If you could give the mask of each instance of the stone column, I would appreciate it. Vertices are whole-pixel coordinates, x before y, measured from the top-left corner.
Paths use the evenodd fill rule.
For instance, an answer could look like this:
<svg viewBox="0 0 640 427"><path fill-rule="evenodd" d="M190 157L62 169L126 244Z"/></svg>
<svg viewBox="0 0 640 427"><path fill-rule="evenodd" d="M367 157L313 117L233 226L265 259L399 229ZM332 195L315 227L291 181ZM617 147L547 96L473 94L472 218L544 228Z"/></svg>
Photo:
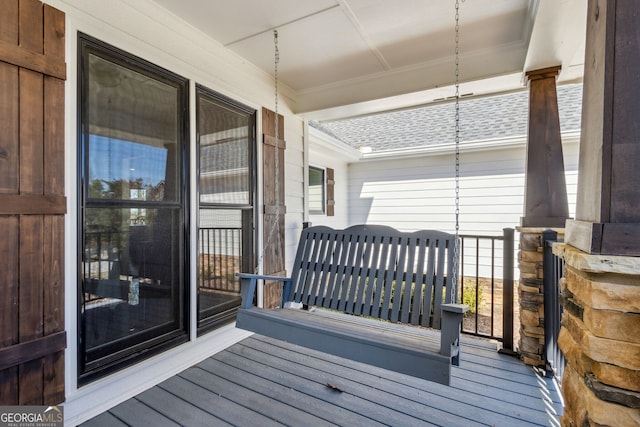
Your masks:
<svg viewBox="0 0 640 427"><path fill-rule="evenodd" d="M549 228L519 227L520 239L518 258L518 264L520 272L520 279L518 285L520 324L518 348L524 363L534 366L545 367L545 361L544 347L545 343L544 316L543 252L542 233ZM552 229L558 233L558 240L563 238L564 229Z"/></svg>
<svg viewBox="0 0 640 427"><path fill-rule="evenodd" d="M552 228L562 235L565 222L568 217L568 207L556 88L556 79L560 70L558 66L543 69L528 71L526 75L529 88L529 114L525 184L524 214L521 220L519 262L520 275L519 286L520 316L520 336L518 348L525 363L535 366L545 367L544 346L544 303L542 234L544 230Z"/></svg>
<svg viewBox="0 0 640 427"><path fill-rule="evenodd" d="M640 257L640 184L640 89L637 72L640 68L640 0L589 0L588 6L582 120L576 213L576 219L567 221L565 241L568 245L556 248L565 260L564 309L559 344L567 360L562 390L565 401L565 413L560 422L565 426L640 426Z"/></svg>
<svg viewBox="0 0 640 427"><path fill-rule="evenodd" d="M640 87L638 83L638 71L640 67L640 27L637 22L640 11L640 0L589 0L588 10L583 99L576 211L576 219L566 223L566 242L588 253L597 254L640 256L640 210L637 205L640 198L640 132Z"/></svg>
<svg viewBox="0 0 640 427"><path fill-rule="evenodd" d="M562 296L564 304L561 333L558 342L567 360L567 364L562 383L565 402L565 413L561 420L562 426L610 426L623 427L640 425L640 258L616 256L590 255L569 245L555 244L553 252L565 260L565 278L562 282Z"/></svg>

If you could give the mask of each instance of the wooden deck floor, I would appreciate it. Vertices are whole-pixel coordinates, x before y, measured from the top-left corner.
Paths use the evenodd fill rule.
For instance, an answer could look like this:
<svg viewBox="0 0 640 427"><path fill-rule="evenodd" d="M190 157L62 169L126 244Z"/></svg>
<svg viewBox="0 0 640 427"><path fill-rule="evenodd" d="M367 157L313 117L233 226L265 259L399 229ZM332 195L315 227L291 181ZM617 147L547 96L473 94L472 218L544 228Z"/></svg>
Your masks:
<svg viewBox="0 0 640 427"><path fill-rule="evenodd" d="M461 367L453 367L452 386L445 386L372 367L254 335L194 366L83 424L87 427L148 426L269 426L273 425L308 426L340 425L345 426L383 426L556 426L562 410L559 396L551 380L540 377L515 358L496 353L494 343L465 338Z"/></svg>

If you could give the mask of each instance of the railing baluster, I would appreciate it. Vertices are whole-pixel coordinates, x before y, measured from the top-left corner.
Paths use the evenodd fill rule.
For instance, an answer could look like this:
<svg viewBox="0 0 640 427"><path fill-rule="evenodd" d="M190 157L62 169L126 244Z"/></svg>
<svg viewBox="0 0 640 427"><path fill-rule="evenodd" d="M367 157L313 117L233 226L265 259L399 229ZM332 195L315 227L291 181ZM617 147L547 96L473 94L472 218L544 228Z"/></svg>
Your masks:
<svg viewBox="0 0 640 427"><path fill-rule="evenodd" d="M560 294L559 281L563 274L563 260L552 253L553 243L557 242L557 233L552 230L545 230L543 233L543 242L544 254L543 261L544 283L545 347L545 355L547 363L547 375L562 378L565 363L564 356L559 348L557 341L560 332L562 309L559 299Z"/></svg>
<svg viewBox="0 0 640 427"><path fill-rule="evenodd" d="M513 354L514 352L513 342L514 338L514 246L514 228L504 228L503 231L503 319L503 352Z"/></svg>

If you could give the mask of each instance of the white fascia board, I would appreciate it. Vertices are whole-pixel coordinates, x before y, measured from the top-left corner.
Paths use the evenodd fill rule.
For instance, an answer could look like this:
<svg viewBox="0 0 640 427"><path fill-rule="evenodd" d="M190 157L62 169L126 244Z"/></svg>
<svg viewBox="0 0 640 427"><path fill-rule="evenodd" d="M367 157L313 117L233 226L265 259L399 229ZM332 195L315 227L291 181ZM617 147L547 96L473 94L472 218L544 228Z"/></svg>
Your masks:
<svg viewBox="0 0 640 427"><path fill-rule="evenodd" d="M340 154L342 159L348 161L358 161L364 156L360 151L337 139L313 127L309 126L309 131L310 151L320 151L325 152L327 149Z"/></svg>
<svg viewBox="0 0 640 427"><path fill-rule="evenodd" d="M361 161L385 159L392 159L423 156L431 156L451 154L455 152L455 143L449 143L430 146L420 147L413 147L390 150L382 150L369 153L365 153L361 155ZM473 141L463 142L459 144L460 152L471 152L520 147L526 146L527 139L526 135L513 137ZM579 140L580 134L580 130L566 132L561 134L561 140L565 143Z"/></svg>

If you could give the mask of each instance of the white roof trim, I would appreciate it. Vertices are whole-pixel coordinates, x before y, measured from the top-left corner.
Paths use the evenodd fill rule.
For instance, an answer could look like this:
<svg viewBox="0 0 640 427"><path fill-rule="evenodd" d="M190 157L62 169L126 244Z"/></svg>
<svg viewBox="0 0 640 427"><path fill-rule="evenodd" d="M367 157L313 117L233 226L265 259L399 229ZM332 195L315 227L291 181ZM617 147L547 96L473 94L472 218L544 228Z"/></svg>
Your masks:
<svg viewBox="0 0 640 427"><path fill-rule="evenodd" d="M341 141L332 136L313 127L307 125L309 130L309 135L310 149L329 149L342 155L344 160L353 161L358 161L364 156L360 151Z"/></svg>
<svg viewBox="0 0 640 427"><path fill-rule="evenodd" d="M455 143L451 143L420 147L411 147L398 149L374 151L369 153L362 153L361 160L369 160L390 159L432 155L440 155L453 154L455 151ZM497 139L460 142L460 152L466 152L483 151L499 149L522 147L526 146L527 135ZM564 143L574 141L578 141L580 137L580 131L569 131L561 134L561 138Z"/></svg>

